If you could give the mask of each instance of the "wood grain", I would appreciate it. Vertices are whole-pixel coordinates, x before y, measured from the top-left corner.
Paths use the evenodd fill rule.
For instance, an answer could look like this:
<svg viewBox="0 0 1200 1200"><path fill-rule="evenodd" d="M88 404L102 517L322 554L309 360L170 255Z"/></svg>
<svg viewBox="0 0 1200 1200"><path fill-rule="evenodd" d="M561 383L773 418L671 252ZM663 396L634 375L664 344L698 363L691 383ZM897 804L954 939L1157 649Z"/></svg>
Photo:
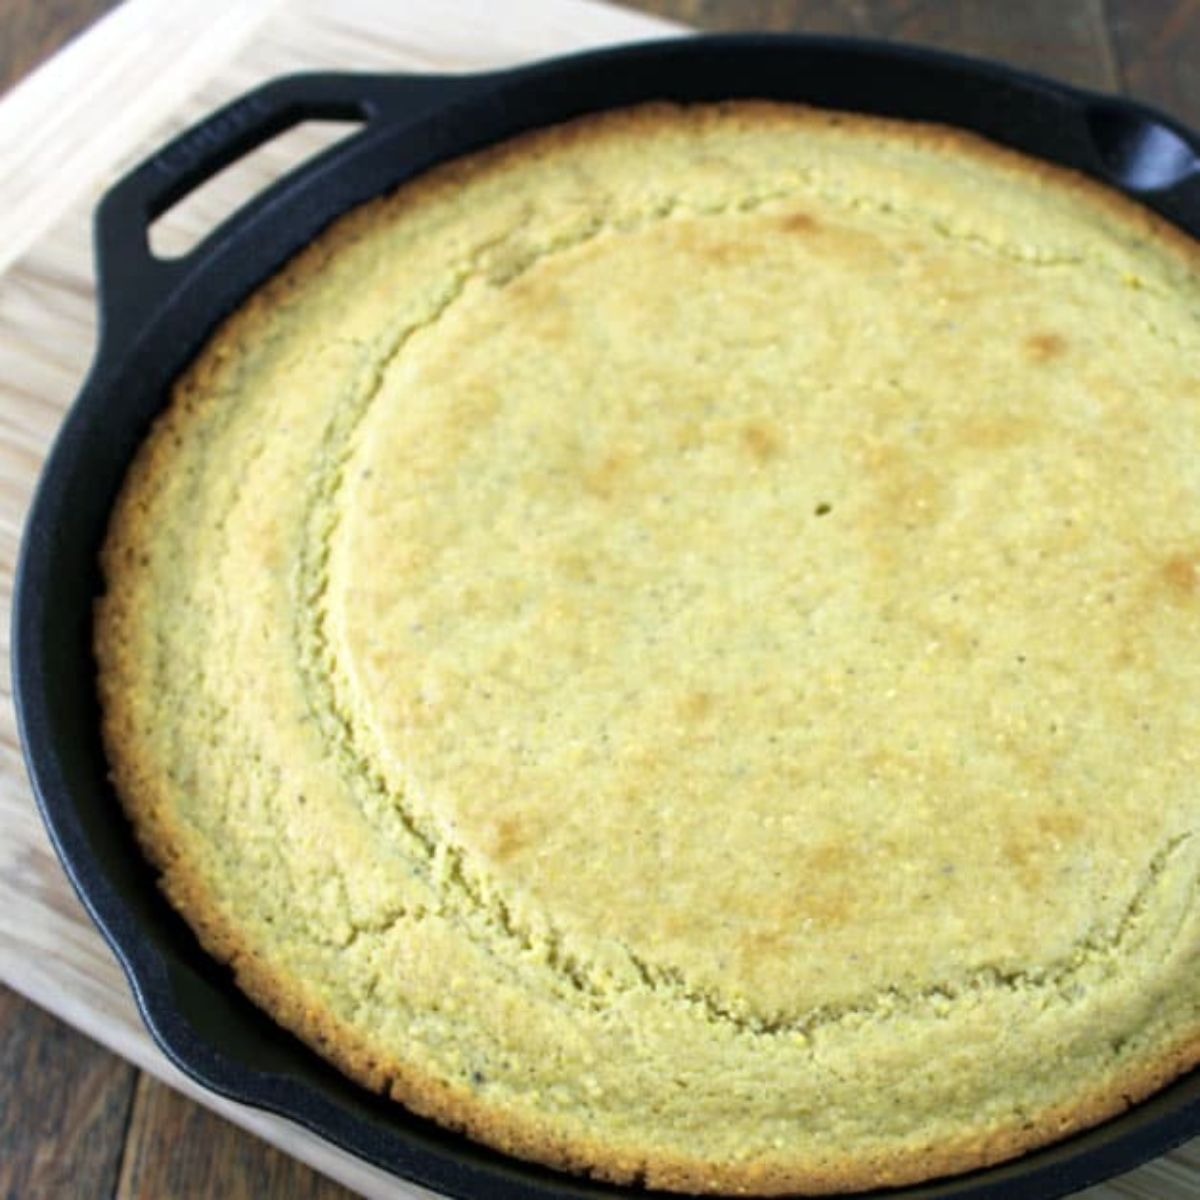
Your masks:
<svg viewBox="0 0 1200 1200"><path fill-rule="evenodd" d="M1044 73L1079 85L1105 89L1115 87L1117 78L1102 0L1078 0L1052 4L1039 0L847 0L625 0L640 9L680 20L710 31L771 30L865 37L919 44L1003 61L1015 66Z"/></svg>
<svg viewBox="0 0 1200 1200"><path fill-rule="evenodd" d="M282 0L242 0L222 6L216 21L210 0L170 0L169 11L162 0L126 0L93 26L89 34L18 85L0 107L0 159L6 166L0 177L0 270L54 225L81 187L92 189L107 181L129 146L140 144L193 93L214 61L228 61ZM170 64L170 69L148 69L150 63Z"/></svg>
<svg viewBox="0 0 1200 1200"><path fill-rule="evenodd" d="M0 92L4 91L102 15L115 7L119 0L6 0L0 7Z"/></svg>
<svg viewBox="0 0 1200 1200"><path fill-rule="evenodd" d="M351 1200L354 1193L312 1171L289 1156L249 1135L144 1073L138 1080L115 1200L258 1200L265 1197L285 1197L289 1200Z"/></svg>
<svg viewBox="0 0 1200 1200"><path fill-rule="evenodd" d="M1159 107L1194 128L1200 126L1200 0L1108 0L1111 27L1121 79L1128 93Z"/></svg>
<svg viewBox="0 0 1200 1200"><path fill-rule="evenodd" d="M0 1120L0 1197L15 1198L110 1195L116 1180L137 1072L128 1064L5 988L0 987Z"/></svg>

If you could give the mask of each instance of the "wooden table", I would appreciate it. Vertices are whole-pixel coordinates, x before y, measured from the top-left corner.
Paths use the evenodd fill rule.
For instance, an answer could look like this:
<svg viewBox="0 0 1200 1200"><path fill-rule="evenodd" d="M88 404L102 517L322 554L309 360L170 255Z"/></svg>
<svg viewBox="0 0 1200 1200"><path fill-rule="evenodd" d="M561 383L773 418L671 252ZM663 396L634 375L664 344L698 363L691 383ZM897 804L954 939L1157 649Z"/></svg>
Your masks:
<svg viewBox="0 0 1200 1200"><path fill-rule="evenodd" d="M9 1197L244 1197L331 1198L353 1194L118 1057L0 985L0 1196ZM1095 88L1130 93L1200 127L1200 2L1194 0L825 0L628 0L628 6L711 30L760 29L845 33L924 43L999 59ZM0 91L5 90L114 5L114 0L5 0L0 6ZM1085 1194L1088 1199L1200 1197L1200 1139L1168 1159Z"/></svg>

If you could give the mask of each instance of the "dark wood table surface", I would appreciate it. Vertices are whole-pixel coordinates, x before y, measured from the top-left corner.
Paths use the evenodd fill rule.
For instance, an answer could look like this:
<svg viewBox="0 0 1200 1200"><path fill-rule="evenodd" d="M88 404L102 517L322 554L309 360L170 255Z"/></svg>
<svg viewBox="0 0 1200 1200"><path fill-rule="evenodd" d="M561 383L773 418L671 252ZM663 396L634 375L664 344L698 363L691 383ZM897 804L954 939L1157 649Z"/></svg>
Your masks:
<svg viewBox="0 0 1200 1200"><path fill-rule="evenodd" d="M144 1200L270 1198L335 1200L350 1193L159 1083L6 989L0 988L0 1196L5 1200L33 1200L40 1197L114 1197ZM923 43L1002 60L1097 89L1128 92L1200 128L1200 0L628 0L630 6L714 30L797 30L851 34ZM0 0L0 93L113 6L116 0Z"/></svg>

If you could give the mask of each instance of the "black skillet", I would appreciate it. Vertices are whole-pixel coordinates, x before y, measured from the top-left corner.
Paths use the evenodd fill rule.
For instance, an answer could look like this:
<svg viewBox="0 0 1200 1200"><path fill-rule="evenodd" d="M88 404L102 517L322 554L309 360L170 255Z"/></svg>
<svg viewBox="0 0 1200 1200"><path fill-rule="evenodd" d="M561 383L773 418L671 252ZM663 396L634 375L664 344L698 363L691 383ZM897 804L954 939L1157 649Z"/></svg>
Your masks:
<svg viewBox="0 0 1200 1200"><path fill-rule="evenodd" d="M1081 170L1130 193L1190 233L1200 237L1200 138L1153 111L999 67L922 50L841 40L751 36L678 40L587 54L496 73L466 76L308 75L280 79L237 100L180 136L113 186L100 205L95 221L101 336L93 367L49 457L26 527L16 586L13 634L14 694L32 784L59 855L84 903L120 959L154 1038L179 1067L213 1091L284 1115L397 1175L455 1196L572 1197L636 1194L516 1162L428 1124L353 1085L251 1006L161 898L111 791L99 738L90 637L93 600L100 586L96 561L111 504L129 460L174 380L219 320L336 216L439 162L526 130L592 111L654 99L689 101L765 97L959 125L1034 155ZM1001 1167L886 1195L919 1198L1060 1197L1151 1159L1200 1131L1200 1070L1101 1127ZM284 129L311 118L363 120L363 129L254 198L183 259L160 261L148 249L148 224L201 182Z"/></svg>

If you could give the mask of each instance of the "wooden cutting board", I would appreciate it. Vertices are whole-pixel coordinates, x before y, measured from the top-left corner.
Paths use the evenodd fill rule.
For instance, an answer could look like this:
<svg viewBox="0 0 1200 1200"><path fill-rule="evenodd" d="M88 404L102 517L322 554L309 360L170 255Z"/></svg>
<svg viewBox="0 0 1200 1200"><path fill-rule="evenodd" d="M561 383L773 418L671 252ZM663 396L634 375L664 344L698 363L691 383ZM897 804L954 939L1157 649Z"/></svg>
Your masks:
<svg viewBox="0 0 1200 1200"><path fill-rule="evenodd" d="M675 34L678 27L585 0L407 0L337 0L244 0L215 7L210 0L126 0L125 4L0 102L0 599L0 667L0 979L113 1050L312 1166L369 1197L419 1197L430 1193L398 1182L285 1121L200 1091L165 1060L144 1031L123 974L76 899L51 849L30 795L20 756L9 693L8 608L21 527L36 476L62 415L83 381L93 347L95 323L89 214L107 183L180 128L265 78L296 70L325 69L445 71L484 69L587 46ZM181 249L254 191L346 129L306 125L275 141L186 201L156 225L154 245L164 252ZM1086 1194L1087 1200L1139 1197L1174 1200L1200 1196L1200 1139L1164 1159Z"/></svg>

